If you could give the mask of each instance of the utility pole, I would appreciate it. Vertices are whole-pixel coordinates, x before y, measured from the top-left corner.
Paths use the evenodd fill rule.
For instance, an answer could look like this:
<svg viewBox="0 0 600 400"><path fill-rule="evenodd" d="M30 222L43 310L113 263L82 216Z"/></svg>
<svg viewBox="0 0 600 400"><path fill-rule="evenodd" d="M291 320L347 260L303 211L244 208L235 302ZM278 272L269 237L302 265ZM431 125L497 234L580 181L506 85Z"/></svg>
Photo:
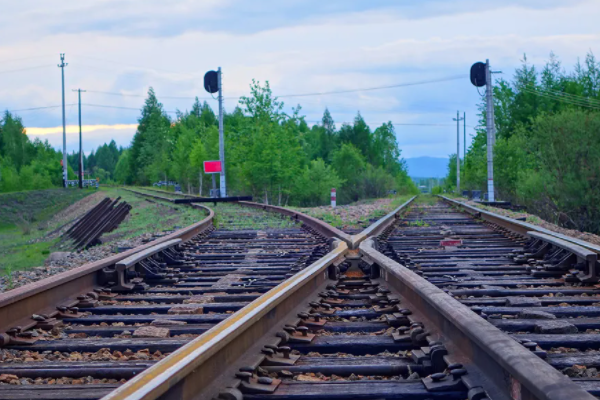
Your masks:
<svg viewBox="0 0 600 400"><path fill-rule="evenodd" d="M485 69L486 77L486 119L487 141L487 158L488 192L488 201L492 202L495 201L494 191L493 168L493 158L494 156L493 149L495 142L495 131L494 112L493 95L492 74L489 59L486 59Z"/></svg>
<svg viewBox="0 0 600 400"><path fill-rule="evenodd" d="M456 171L457 175L456 188L457 193L460 194L460 121L464 119L459 117L459 111L457 111L457 117L452 119L457 122L457 149L456 158L457 156L456 165Z"/></svg>
<svg viewBox="0 0 600 400"><path fill-rule="evenodd" d="M79 187L83 189L83 178L84 180L83 173L83 164L82 141L82 123L81 100L81 92L86 92L85 90L79 89L74 89L72 90L78 92L78 96L79 118Z"/></svg>
<svg viewBox="0 0 600 400"><path fill-rule="evenodd" d="M62 52L60 55L61 63L57 66L61 68L62 78L62 111L63 133L63 184L66 189L67 185L67 181L68 177L67 172L67 163L66 140L66 128L65 105L65 101L64 78L64 69L68 64L64 62L65 55Z"/></svg>
<svg viewBox="0 0 600 400"><path fill-rule="evenodd" d="M227 197L226 188L225 165L224 138L223 127L223 106L222 83L222 75L221 66L218 69L218 84L219 92L218 96L219 110L219 157L221 162L220 183L220 193L221 197Z"/></svg>

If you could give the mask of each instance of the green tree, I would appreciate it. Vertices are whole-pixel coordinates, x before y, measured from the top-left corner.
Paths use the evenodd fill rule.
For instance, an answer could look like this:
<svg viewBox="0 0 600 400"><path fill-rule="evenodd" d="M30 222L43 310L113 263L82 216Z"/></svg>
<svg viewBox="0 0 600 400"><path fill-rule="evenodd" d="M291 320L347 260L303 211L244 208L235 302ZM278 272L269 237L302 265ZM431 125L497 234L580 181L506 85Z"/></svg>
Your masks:
<svg viewBox="0 0 600 400"><path fill-rule="evenodd" d="M361 181L360 176L365 170L367 164L363 155L355 146L349 143L344 143L339 150L333 153L332 160L332 164L338 175L344 182L338 194L341 203L346 203L359 200L361 197Z"/></svg>
<svg viewBox="0 0 600 400"><path fill-rule="evenodd" d="M191 149L191 152L189 156L189 161L192 166L196 169L198 175L199 187L199 195L202 196L203 190L203 174L204 176L203 165L204 161L208 161L207 158L207 151L205 145L202 140L198 138L194 143Z"/></svg>
<svg viewBox="0 0 600 400"><path fill-rule="evenodd" d="M138 128L132 142L131 149L131 153L129 157L130 165L130 170L133 182L140 184L148 184L155 180L168 178L169 162L169 158L173 144L173 142L169 136L171 122L164 110L162 104L158 102L154 90L150 87L139 121Z"/></svg>
<svg viewBox="0 0 600 400"><path fill-rule="evenodd" d="M309 165L304 167L304 169L298 176L295 183L296 203L303 206L315 206L324 205L328 203L330 199L330 192L331 188L339 188L343 182L337 175L333 168L325 163L322 159L312 160Z"/></svg>

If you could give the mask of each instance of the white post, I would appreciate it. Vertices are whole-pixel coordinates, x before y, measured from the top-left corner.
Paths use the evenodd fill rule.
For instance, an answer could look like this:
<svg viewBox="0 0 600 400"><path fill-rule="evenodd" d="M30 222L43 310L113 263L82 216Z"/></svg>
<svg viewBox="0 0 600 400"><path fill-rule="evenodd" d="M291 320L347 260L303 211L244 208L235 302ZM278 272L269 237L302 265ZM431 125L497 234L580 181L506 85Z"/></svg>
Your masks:
<svg viewBox="0 0 600 400"><path fill-rule="evenodd" d="M218 97L219 107L219 158L221 162L220 183L220 193L221 197L227 197L226 190L225 165L224 144L223 121L223 106L222 83L222 77L221 66L218 69L218 83L219 93Z"/></svg>
<svg viewBox="0 0 600 400"><path fill-rule="evenodd" d="M336 190L337 189L333 188L331 190L331 207L334 208L336 207Z"/></svg>
<svg viewBox="0 0 600 400"><path fill-rule="evenodd" d="M494 113L493 94L492 77L489 59L486 62L486 119L487 141L487 160L488 190L488 201L492 202L495 201L494 191L493 168L493 149L495 142L495 132Z"/></svg>

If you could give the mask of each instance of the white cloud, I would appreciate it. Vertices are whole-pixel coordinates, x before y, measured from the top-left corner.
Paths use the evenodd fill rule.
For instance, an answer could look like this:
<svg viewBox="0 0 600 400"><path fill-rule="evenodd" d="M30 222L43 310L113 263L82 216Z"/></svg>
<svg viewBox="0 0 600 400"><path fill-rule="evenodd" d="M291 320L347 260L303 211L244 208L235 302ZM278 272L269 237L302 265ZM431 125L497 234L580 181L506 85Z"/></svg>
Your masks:
<svg viewBox="0 0 600 400"><path fill-rule="evenodd" d="M283 99L287 106L302 105L308 120L319 120L326 105L337 122L350 121L359 109L367 122L399 122L448 123L457 109L467 110L467 117L474 126L479 95L467 80L468 69L473 62L488 59L510 78L524 52L532 63L541 64L553 50L569 69L579 56L597 48L600 36L596 26L600 10L600 1L509 2L497 3L468 0L453 3L453 9L438 1L406 3L386 2L365 11L363 3L326 3L332 10L319 11L327 5L316 6L313 13L298 7L299 2L284 3L253 2L251 6L237 2L149 1L119 2L119 17L113 15L117 2L107 0L93 3L57 2L46 5L26 2L9 17L0 18L0 61L40 55L45 57L11 63L11 68L48 64L47 68L0 75L0 108L16 109L60 104L60 71L56 66L59 52L66 52L69 65L66 69L67 104L76 102L74 88L145 95L149 86L153 86L166 109L190 109L193 96L208 97L202 86L202 75L208 70L223 66L225 95L229 97L245 94L252 78L270 81L275 94L316 92L393 84L464 74L465 80L380 91L313 97ZM410 130L422 143L405 145L404 154L442 156L452 153L455 142L443 126ZM139 111L84 107L84 123L89 124L135 124ZM89 92L83 94L84 103L141 108L144 98L109 96ZM61 115L58 109L21 113L27 126L60 126ZM258 23L261 12L280 17L273 22ZM78 110L69 107L68 124L76 124ZM102 131L107 142L120 130L107 129ZM65 29L58 28L68 18L80 18L78 26L68 22ZM236 100L226 100L226 110L233 109ZM168 99L160 96L186 96L190 99ZM226 21L220 26L210 21Z"/></svg>

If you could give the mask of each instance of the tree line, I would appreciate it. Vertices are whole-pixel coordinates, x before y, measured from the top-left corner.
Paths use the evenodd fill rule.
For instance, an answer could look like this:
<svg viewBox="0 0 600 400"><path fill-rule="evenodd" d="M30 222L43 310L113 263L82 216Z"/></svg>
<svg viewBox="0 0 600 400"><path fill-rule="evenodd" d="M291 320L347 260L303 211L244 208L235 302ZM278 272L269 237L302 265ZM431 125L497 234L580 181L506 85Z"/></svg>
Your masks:
<svg viewBox="0 0 600 400"><path fill-rule="evenodd" d="M372 131L358 112L353 122L344 124L338 129L329 111L325 109L321 122L312 126L306 122L299 105L289 113L283 112L284 104L273 95L268 82L262 84L252 81L250 95L242 98L233 111L224 114L226 171L228 195L252 195L257 200L271 204L309 206L328 204L330 188L337 188L339 203L347 203L366 198L383 197L394 191L401 193L414 193L417 189L410 179L399 149L393 125L386 122ZM185 191L206 195L212 184L210 176L203 173L203 161L219 159L218 118L209 105L196 99L190 111L178 112L174 119L167 114L151 87L138 120L138 127L129 148L118 148L114 141L101 146L84 160L85 169L103 182L133 185L149 185L157 181L172 180L179 182ZM54 170L47 169L48 186L60 185L60 153L38 140L29 142L21 123L20 138L30 144L40 146L53 151ZM18 175L22 169L0 146L0 152L6 165ZM78 153L68 155L69 169L78 169ZM0 186L1 191L17 190L11 187ZM6 113L13 120L21 120Z"/></svg>
<svg viewBox="0 0 600 400"><path fill-rule="evenodd" d="M497 132L494 150L494 179L498 199L513 201L526 207L531 211L550 221L565 227L600 233L600 102L600 64L590 52L571 72L566 72L556 55L551 53L549 59L540 71L528 63L526 55L511 80L497 79L494 88L494 107ZM461 172L461 185L463 189L474 189L486 191L487 178L485 98L481 100L479 127L464 160ZM451 191L456 180L456 153L449 160L447 184Z"/></svg>

